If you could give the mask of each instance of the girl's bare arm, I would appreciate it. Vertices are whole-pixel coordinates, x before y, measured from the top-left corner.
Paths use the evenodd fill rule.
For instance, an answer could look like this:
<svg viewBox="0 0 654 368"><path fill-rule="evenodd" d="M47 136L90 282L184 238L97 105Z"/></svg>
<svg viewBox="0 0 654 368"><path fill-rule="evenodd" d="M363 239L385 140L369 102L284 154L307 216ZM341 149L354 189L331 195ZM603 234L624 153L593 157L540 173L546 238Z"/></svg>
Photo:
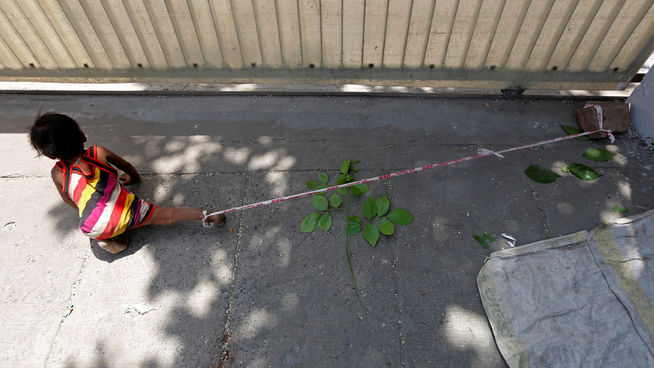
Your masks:
<svg viewBox="0 0 654 368"><path fill-rule="evenodd" d="M121 175L121 180L125 185L129 184L138 183L140 180L140 176L134 166L120 156L105 148L97 145L97 158L103 162L107 162L114 166L128 175L127 176Z"/></svg>
<svg viewBox="0 0 654 368"><path fill-rule="evenodd" d="M51 171L51 176L59 194L66 204L76 209L78 209L77 205L63 192L63 172L59 169L57 167L53 167Z"/></svg>

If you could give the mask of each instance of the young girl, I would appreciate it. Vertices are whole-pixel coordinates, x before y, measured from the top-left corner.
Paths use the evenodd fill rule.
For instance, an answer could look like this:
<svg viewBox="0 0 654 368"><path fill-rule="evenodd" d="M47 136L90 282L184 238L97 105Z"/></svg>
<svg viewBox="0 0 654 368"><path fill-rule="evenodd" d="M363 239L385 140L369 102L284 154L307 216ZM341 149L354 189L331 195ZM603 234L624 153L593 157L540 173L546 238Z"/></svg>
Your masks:
<svg viewBox="0 0 654 368"><path fill-rule="evenodd" d="M206 216L206 211L190 208L160 207L140 199L122 186L140 182L139 174L131 164L116 154L101 146L94 146L84 149L86 137L76 122L68 116L54 113L46 113L36 120L29 133L31 144L40 155L59 160L51 170L51 176L64 202L78 210L80 219L79 226L82 232L89 237L97 240L100 247L114 254L121 252L127 247L127 241L116 239L118 235L123 234L126 230L150 224L166 225L185 220L202 220L203 225L224 224L225 215ZM124 172L118 176L117 168Z"/></svg>

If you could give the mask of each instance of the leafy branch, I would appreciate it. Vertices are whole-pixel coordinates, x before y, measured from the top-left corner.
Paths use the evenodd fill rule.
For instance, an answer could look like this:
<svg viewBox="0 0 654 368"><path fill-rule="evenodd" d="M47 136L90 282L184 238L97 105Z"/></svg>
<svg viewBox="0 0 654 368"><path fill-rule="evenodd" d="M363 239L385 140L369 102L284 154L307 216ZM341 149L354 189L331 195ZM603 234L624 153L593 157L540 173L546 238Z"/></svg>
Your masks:
<svg viewBox="0 0 654 368"><path fill-rule="evenodd" d="M342 209L343 197L345 196L346 207L345 246L347 262L355 290L357 289L355 276L351 264L351 259L349 251L349 237L361 234L372 247L376 247L381 235L390 236L395 233L395 226L401 226L408 225L414 218L409 211L402 209L396 209L390 210L391 204L387 196L376 197L369 195L363 206L363 217L350 215L350 203L352 198L358 198L370 191L366 183L362 183L343 188L338 188L328 199L326 192L313 195L311 201L315 211L306 216L301 223L301 232L312 232L319 228L327 233L333 225L332 211ZM335 179L338 185L355 182L357 178L353 176L360 170L355 167L360 161L344 160ZM329 175L319 172L317 180L309 180L306 184L309 189L326 189L329 184Z"/></svg>

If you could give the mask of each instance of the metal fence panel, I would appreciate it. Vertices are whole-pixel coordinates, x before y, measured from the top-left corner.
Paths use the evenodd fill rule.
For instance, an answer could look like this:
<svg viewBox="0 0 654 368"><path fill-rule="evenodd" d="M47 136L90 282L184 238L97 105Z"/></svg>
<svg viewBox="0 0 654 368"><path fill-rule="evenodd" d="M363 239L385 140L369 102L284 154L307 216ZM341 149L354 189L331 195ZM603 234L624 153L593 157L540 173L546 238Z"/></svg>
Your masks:
<svg viewBox="0 0 654 368"><path fill-rule="evenodd" d="M9 80L91 82L168 82L309 84L316 83L429 86L444 87L580 89L622 89L654 49L654 0L53 0L1 0L0 5L0 77Z"/></svg>

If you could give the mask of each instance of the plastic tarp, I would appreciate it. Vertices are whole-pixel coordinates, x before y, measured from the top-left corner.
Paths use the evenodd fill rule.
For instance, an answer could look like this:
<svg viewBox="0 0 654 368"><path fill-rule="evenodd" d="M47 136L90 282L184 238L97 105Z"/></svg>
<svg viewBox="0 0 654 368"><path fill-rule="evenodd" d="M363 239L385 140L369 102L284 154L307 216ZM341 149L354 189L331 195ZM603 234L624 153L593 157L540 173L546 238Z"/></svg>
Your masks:
<svg viewBox="0 0 654 368"><path fill-rule="evenodd" d="M654 367L654 209L620 222L599 227L589 232L585 231L493 253L478 275L477 282L483 304L499 349L509 367Z"/></svg>

